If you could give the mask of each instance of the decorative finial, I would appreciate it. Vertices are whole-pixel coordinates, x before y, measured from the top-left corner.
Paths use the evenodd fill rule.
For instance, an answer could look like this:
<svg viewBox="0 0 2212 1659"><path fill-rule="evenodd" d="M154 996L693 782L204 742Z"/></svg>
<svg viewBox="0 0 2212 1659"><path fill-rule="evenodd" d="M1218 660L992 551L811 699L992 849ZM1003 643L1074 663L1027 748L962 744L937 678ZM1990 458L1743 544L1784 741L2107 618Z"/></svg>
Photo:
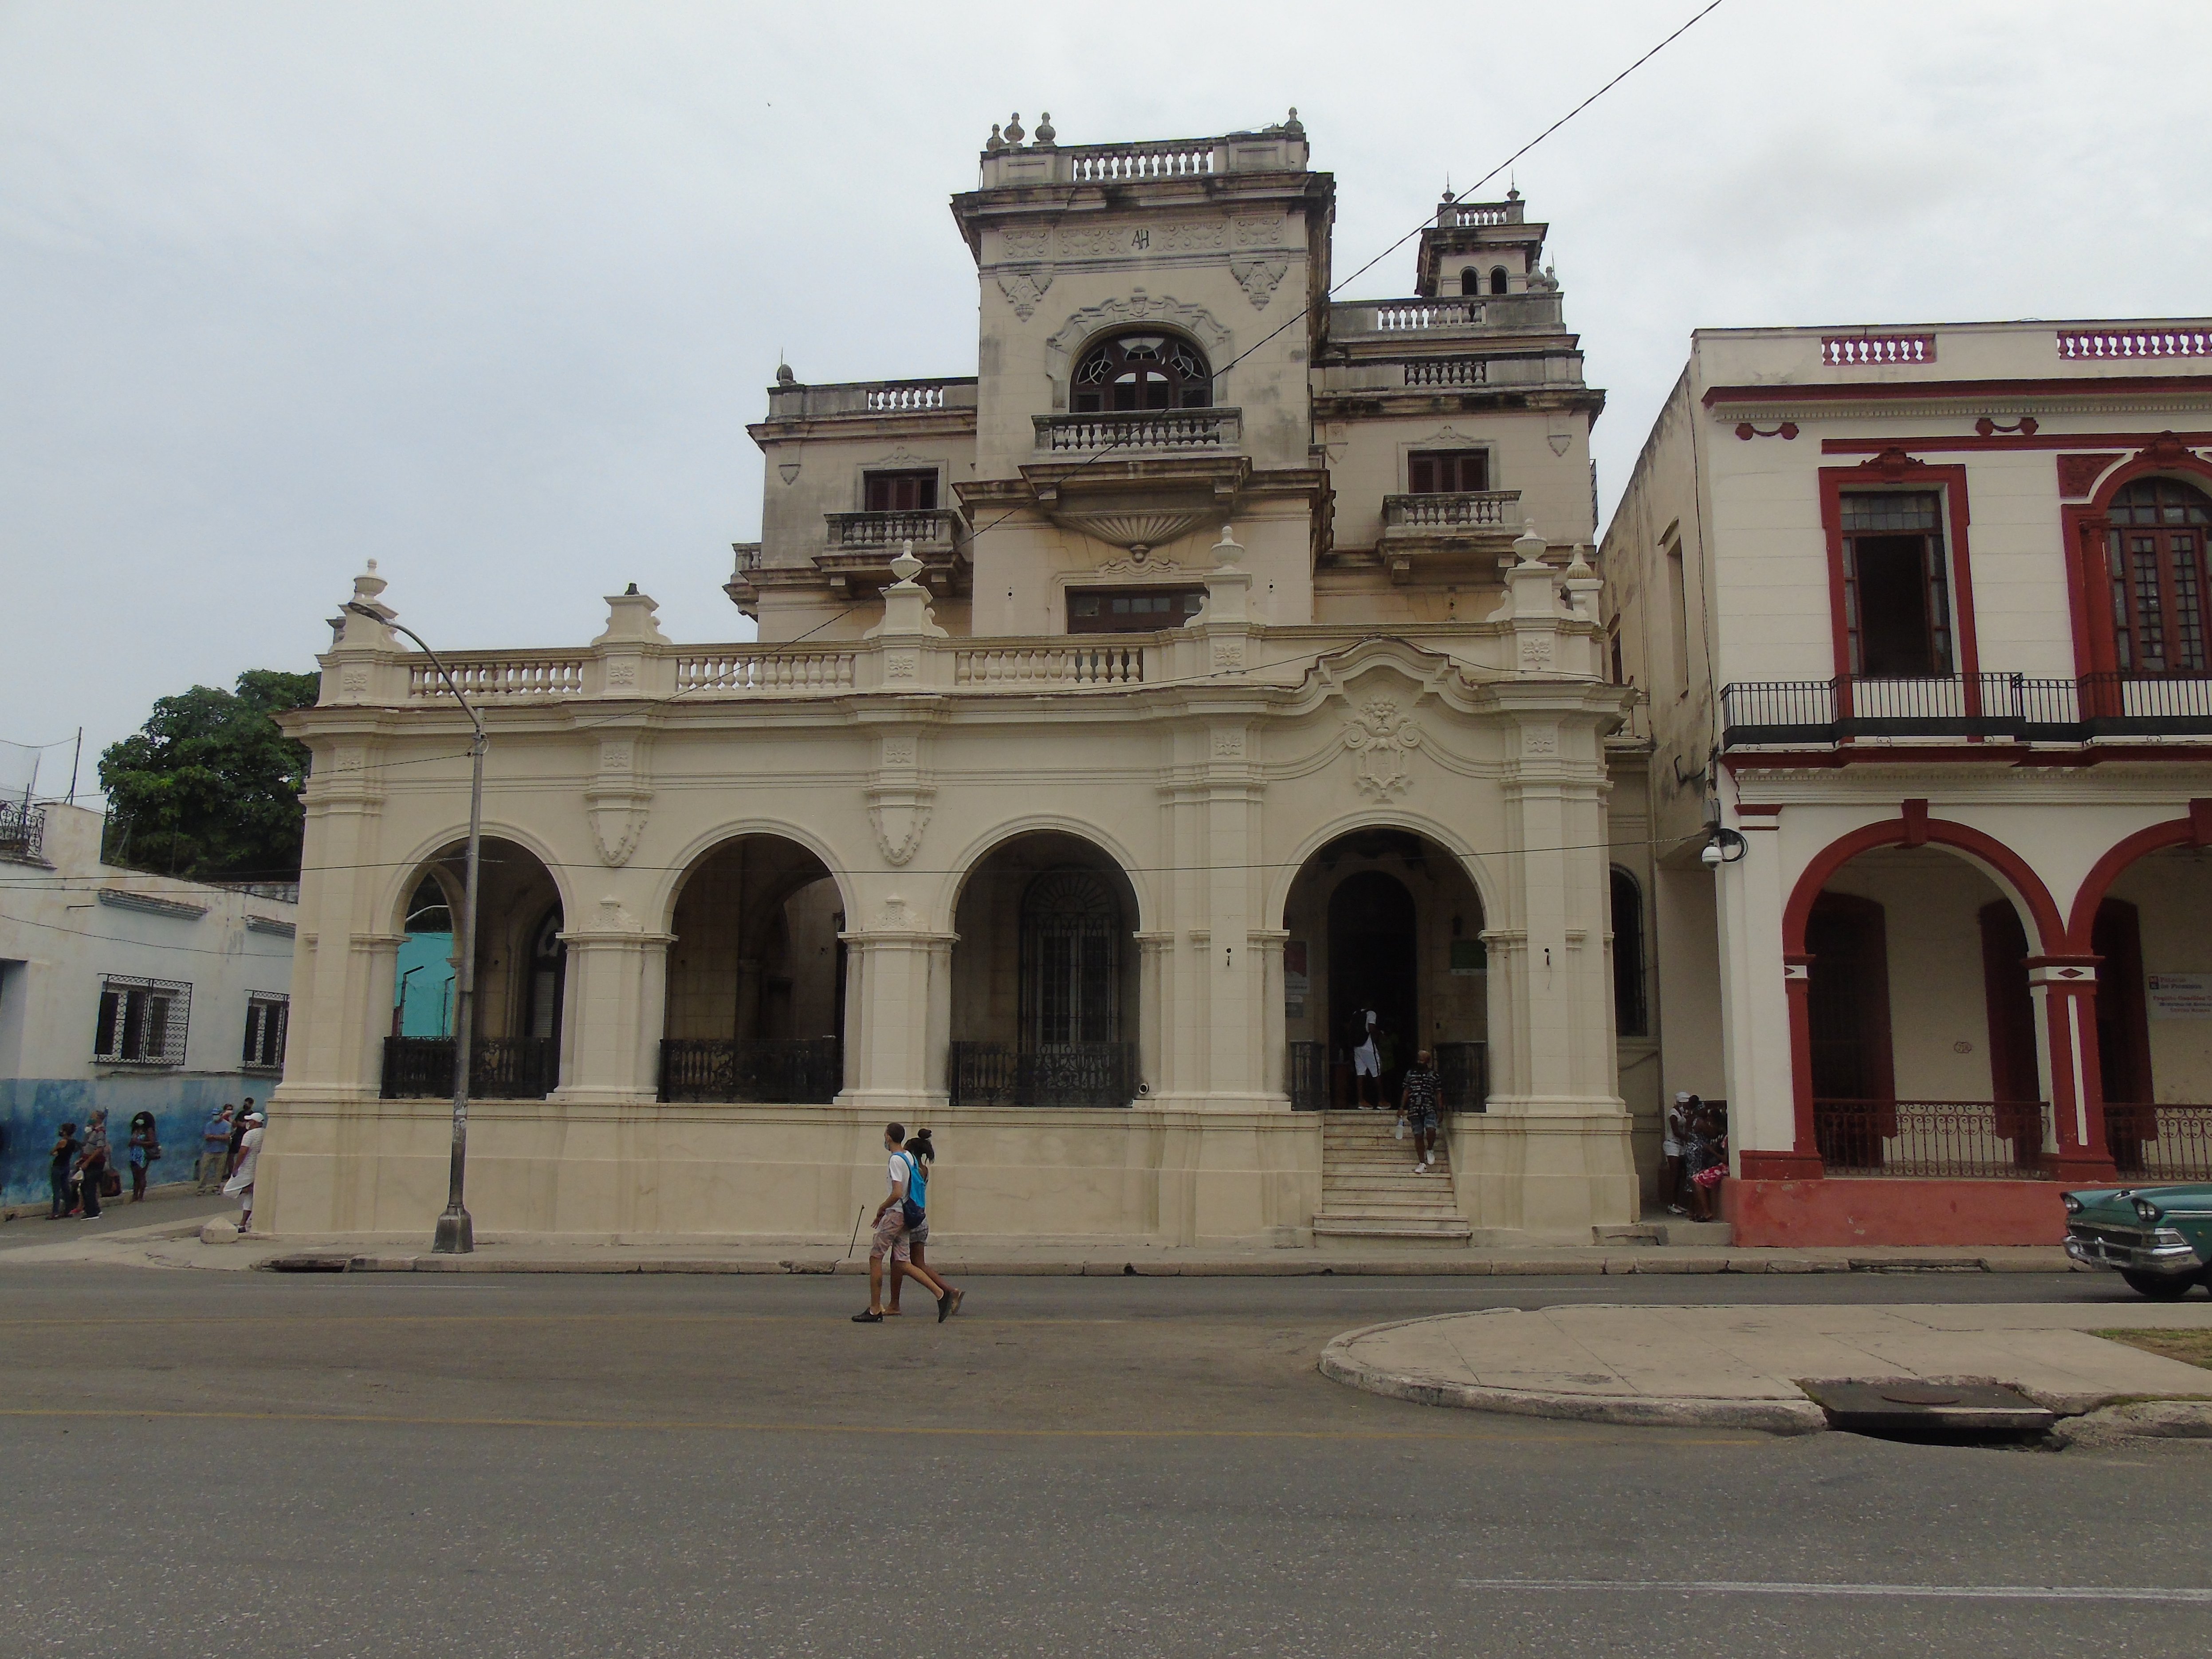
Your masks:
<svg viewBox="0 0 2212 1659"><path fill-rule="evenodd" d="M778 385L783 386L788 386L795 384L795 374L787 362L780 362L775 374L775 379Z"/></svg>
<svg viewBox="0 0 2212 1659"><path fill-rule="evenodd" d="M1000 124L993 123L989 137L984 147L987 153L994 153L1006 147L1005 139L1001 137Z"/></svg>
<svg viewBox="0 0 2212 1659"><path fill-rule="evenodd" d="M923 562L914 556L912 540L902 541L900 553L890 562L890 568L901 587L915 586L914 578L926 568Z"/></svg>
<svg viewBox="0 0 2212 1659"><path fill-rule="evenodd" d="M1517 185L1510 185L1506 198L1510 201L1517 201L1521 199L1521 194L1517 189Z"/></svg>
<svg viewBox="0 0 2212 1659"><path fill-rule="evenodd" d="M1284 130L1286 133L1303 134L1304 130L1298 118L1297 107L1293 106L1289 107L1288 117L1284 125Z"/></svg>
<svg viewBox="0 0 2212 1659"><path fill-rule="evenodd" d="M1018 112L1015 112L1004 128L1004 137L1009 144L1019 144L1027 134L1021 125Z"/></svg>
<svg viewBox="0 0 2212 1659"><path fill-rule="evenodd" d="M373 574L378 568L378 562L374 558L371 558L367 561L367 571Z"/></svg>
<svg viewBox="0 0 2212 1659"><path fill-rule="evenodd" d="M1519 556L1519 567L1524 568L1544 565L1547 543L1537 531L1534 520L1530 518L1524 520L1523 532L1514 543L1515 552Z"/></svg>
<svg viewBox="0 0 2212 1659"><path fill-rule="evenodd" d="M635 596L640 592L636 582L631 581L627 586L625 591L626 596Z"/></svg>
<svg viewBox="0 0 2212 1659"><path fill-rule="evenodd" d="M1038 146L1051 146L1056 139L1056 131L1051 124L1051 118L1048 110L1042 114L1034 133L1034 141Z"/></svg>
<svg viewBox="0 0 2212 1659"><path fill-rule="evenodd" d="M1246 550L1234 539L1233 525L1224 524L1219 540L1211 550L1216 565L1233 567L1241 560Z"/></svg>

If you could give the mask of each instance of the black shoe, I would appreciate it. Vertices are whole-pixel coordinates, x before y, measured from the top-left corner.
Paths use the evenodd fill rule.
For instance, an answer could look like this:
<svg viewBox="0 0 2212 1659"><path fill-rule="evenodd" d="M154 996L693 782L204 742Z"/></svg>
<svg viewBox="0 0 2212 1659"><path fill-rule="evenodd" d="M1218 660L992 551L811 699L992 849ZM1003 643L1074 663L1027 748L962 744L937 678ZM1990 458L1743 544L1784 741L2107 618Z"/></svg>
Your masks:
<svg viewBox="0 0 2212 1659"><path fill-rule="evenodd" d="M861 1322L866 1323L882 1322L884 1316L879 1311L864 1310L852 1316L852 1322Z"/></svg>
<svg viewBox="0 0 2212 1659"><path fill-rule="evenodd" d="M952 1304L951 1291L948 1291L937 1298L938 1316L938 1322L943 1322L949 1317Z"/></svg>

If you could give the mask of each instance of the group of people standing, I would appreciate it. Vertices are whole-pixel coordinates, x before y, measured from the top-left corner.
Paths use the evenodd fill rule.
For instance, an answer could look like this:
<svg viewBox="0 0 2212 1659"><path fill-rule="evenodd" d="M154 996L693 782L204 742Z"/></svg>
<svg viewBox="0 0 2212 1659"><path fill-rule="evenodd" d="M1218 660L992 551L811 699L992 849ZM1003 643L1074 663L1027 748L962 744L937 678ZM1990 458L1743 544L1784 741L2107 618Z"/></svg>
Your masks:
<svg viewBox="0 0 2212 1659"><path fill-rule="evenodd" d="M102 1200L121 1196L122 1172L115 1168L105 1109L91 1110L82 1130L73 1121L60 1123L50 1154L51 1219L96 1218L102 1214ZM226 1103L205 1124L196 1172L198 1192L204 1194L217 1188L244 1198L240 1231L250 1225L253 1168L265 1119L248 1097L240 1109ZM152 1166L165 1156L154 1113L142 1109L131 1118L124 1152L133 1202L143 1201Z"/></svg>
<svg viewBox="0 0 2212 1659"><path fill-rule="evenodd" d="M899 1122L887 1124L883 1145L890 1158L886 1173L887 1194L875 1212L869 1268L870 1299L868 1309L852 1316L854 1323L879 1323L887 1316L901 1316L900 1295L903 1280L909 1277L924 1285L936 1302L939 1323L957 1311L965 1294L929 1271L925 1259L928 1236L927 1185L935 1154L929 1129L922 1128L909 1139ZM890 1281L888 1304L883 1297L887 1262Z"/></svg>
<svg viewBox="0 0 2212 1659"><path fill-rule="evenodd" d="M1725 1117L1719 1107L1704 1102L1695 1093L1678 1092L1665 1115L1662 1127L1662 1198L1670 1213L1702 1222L1715 1219L1720 1184L1726 1176L1729 1158Z"/></svg>

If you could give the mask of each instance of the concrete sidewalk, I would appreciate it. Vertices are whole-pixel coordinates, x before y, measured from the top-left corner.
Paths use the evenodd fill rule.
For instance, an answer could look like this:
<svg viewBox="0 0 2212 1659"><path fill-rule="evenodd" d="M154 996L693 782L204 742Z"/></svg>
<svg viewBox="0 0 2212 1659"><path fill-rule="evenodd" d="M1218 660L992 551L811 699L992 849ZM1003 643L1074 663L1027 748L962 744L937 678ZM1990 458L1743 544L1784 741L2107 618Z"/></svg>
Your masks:
<svg viewBox="0 0 2212 1659"><path fill-rule="evenodd" d="M2076 1270L2057 1248L1777 1249L1662 1245L1532 1248L1449 1248L1362 1240L1297 1248L1262 1245L1171 1248L1089 1240L1012 1242L947 1236L932 1246L932 1261L956 1277L999 1274L1299 1277L1330 1274L1462 1276L1895 1272L2063 1273ZM423 1242L324 1237L222 1239L228 1227L185 1221L26 1245L0 1254L0 1269L72 1263L235 1271L282 1265L304 1270L541 1273L866 1273L866 1240L849 1251L811 1241L732 1242L659 1237L591 1241L484 1238L469 1256L436 1256Z"/></svg>
<svg viewBox="0 0 2212 1659"><path fill-rule="evenodd" d="M1990 1304L1716 1307L1578 1307L1456 1314L1381 1325L1342 1334L1325 1348L1321 1370L1348 1386L1411 1401L1537 1416L1626 1424L1736 1427L1799 1434L1826 1429L1828 1419L1800 1383L1843 1381L2003 1383L2062 1416L2142 1398L2212 1400L2212 1371L2090 1334L2106 1328L2212 1328L2212 1303L2137 1305ZM2212 1433L2212 1403L2191 1413Z"/></svg>

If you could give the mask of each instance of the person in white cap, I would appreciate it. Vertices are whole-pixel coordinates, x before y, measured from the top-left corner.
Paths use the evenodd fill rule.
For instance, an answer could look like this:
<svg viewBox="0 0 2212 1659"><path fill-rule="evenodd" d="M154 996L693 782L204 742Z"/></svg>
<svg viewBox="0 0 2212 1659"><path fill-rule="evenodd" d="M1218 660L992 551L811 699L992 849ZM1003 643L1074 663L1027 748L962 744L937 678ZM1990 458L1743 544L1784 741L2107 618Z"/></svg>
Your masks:
<svg viewBox="0 0 2212 1659"><path fill-rule="evenodd" d="M1372 1008L1360 1011L1358 1029L1360 1040L1352 1053L1358 1103L1360 1109L1378 1109L1381 1103L1381 1054L1377 1039L1378 1016Z"/></svg>
<svg viewBox="0 0 2212 1659"><path fill-rule="evenodd" d="M1670 1213L1683 1217L1687 1213L1680 1202L1683 1160L1696 1099L1689 1091L1678 1091L1662 1117L1662 1198Z"/></svg>
<svg viewBox="0 0 2212 1659"><path fill-rule="evenodd" d="M259 1111L252 1111L245 1115L246 1130L241 1140L240 1155L233 1173L223 1185L224 1194L241 1196L241 1214L236 1225L240 1237L250 1232L253 1199L253 1184L259 1148L264 1133L265 1118Z"/></svg>

